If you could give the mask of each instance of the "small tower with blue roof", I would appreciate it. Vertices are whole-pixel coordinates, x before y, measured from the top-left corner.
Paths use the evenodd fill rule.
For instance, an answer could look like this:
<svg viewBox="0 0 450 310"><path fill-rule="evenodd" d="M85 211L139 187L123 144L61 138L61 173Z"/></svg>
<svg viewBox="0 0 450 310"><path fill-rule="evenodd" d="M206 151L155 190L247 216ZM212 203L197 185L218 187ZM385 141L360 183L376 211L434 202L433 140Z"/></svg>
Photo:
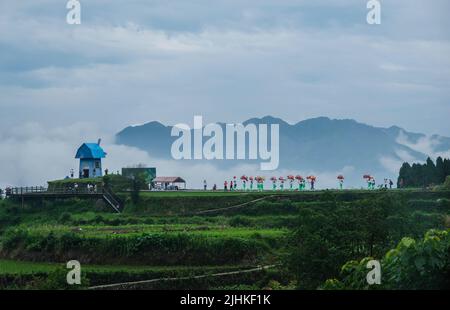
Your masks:
<svg viewBox="0 0 450 310"><path fill-rule="evenodd" d="M79 172L79 178L93 178L102 176L102 165L101 160L106 157L106 152L100 147L101 139L99 139L97 143L83 143L79 148L76 154L75 158L80 159Z"/></svg>

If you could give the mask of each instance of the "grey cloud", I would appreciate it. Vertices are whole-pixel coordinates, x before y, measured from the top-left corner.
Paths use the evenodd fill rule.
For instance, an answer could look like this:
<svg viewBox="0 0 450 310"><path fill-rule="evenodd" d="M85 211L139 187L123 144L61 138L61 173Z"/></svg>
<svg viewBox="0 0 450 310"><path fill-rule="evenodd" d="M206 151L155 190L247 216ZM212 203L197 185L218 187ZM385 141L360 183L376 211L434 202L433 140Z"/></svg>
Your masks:
<svg viewBox="0 0 450 310"><path fill-rule="evenodd" d="M212 1L115 1L97 0L83 1L83 25L73 27L65 24L65 1L48 0L32 1L5 0L0 3L0 135L31 122L51 128L65 128L75 123L86 122L100 127L103 135L112 135L129 124L158 120L166 123L191 122L193 114L202 114L208 122L217 121L239 122L254 116L275 115L292 122L323 115L335 118L353 118L370 124L387 127L394 124L414 131L449 135L450 95L450 20L446 17L450 4L446 0L424 1L383 1L381 26L370 27L365 22L365 1L310 0ZM24 161L35 160L30 149L38 149L40 145L30 142L26 148L20 140L2 139L0 148L22 150ZM65 158L71 153L66 145L49 143L42 146L53 148ZM30 170L16 170L16 178L23 178ZM61 175L61 167L49 174ZM72 133L75 145L77 135Z"/></svg>

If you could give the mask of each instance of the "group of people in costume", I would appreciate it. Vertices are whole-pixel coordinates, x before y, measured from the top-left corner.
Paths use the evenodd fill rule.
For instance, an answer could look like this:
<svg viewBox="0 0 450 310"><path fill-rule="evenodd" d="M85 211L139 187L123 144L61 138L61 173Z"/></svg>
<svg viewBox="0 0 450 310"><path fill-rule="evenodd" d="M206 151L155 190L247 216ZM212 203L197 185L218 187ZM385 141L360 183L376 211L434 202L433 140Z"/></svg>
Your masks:
<svg viewBox="0 0 450 310"><path fill-rule="evenodd" d="M244 175L239 179L242 181L242 190L245 191L249 190L251 191L255 190L259 191L263 191L264 189L264 185L265 177L260 176L252 177L253 176L248 177ZM236 191L237 189L237 185L238 181L236 176L234 176L232 180L228 183L228 181L224 181L224 190L227 191ZM230 185L228 188L228 184ZM256 187L255 185L256 182Z"/></svg>
<svg viewBox="0 0 450 310"><path fill-rule="evenodd" d="M367 189L372 190L376 188L376 182L374 177L368 174L366 174L362 177L366 180L367 184ZM390 189L392 189L394 184L394 183L391 179L385 178L384 181L384 185L382 184L379 185L379 188Z"/></svg>
<svg viewBox="0 0 450 310"><path fill-rule="evenodd" d="M300 191L306 190L306 183L310 184L310 190L315 190L316 176L310 175L305 178L300 175L288 175L286 179L284 176L276 177L274 176L270 178L272 185L271 190L275 191L277 190L282 191L286 190L293 191L297 190ZM257 176L256 177L244 175L240 177L242 191L263 191L264 187L265 177ZM236 191L238 187L238 181L236 175L230 182L224 181L224 191ZM365 174L363 177L367 183L367 188L371 190L375 189L376 185L375 178L369 174ZM337 176L339 189L343 191L345 177L341 174ZM384 188L392 188L393 184L392 180L386 178ZM285 187L285 183L288 183L289 187Z"/></svg>
<svg viewBox="0 0 450 310"><path fill-rule="evenodd" d="M285 182L289 182L289 186L288 190L292 191L297 190L301 191L306 189L306 183L309 182L311 191L315 189L316 176L311 175L305 178L299 175L295 176L289 174L286 179L282 176L278 178L274 176L269 179L272 181L272 190L278 190L283 191L288 189L285 186ZM240 177L242 191L263 191L264 187L265 177L260 176L256 176L256 177L244 175ZM238 186L238 181L235 175L230 182L226 181L224 183L224 191L236 191ZM294 184L297 180L297 185Z"/></svg>
<svg viewBox="0 0 450 310"><path fill-rule="evenodd" d="M362 177L366 180L367 184L367 189L371 190L374 189L375 189L376 182L374 177L368 174L367 174Z"/></svg>

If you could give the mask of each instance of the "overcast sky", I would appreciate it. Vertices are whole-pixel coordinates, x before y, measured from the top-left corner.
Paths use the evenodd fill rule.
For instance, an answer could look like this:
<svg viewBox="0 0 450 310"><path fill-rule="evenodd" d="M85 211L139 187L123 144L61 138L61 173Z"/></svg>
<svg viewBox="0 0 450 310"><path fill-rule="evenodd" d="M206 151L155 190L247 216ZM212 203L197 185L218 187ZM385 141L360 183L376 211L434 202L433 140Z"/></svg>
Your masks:
<svg viewBox="0 0 450 310"><path fill-rule="evenodd" d="M191 122L193 114L202 114L207 121L241 121L254 116L274 115L292 122L320 115L336 118L353 118L359 121L380 126L398 125L412 131L450 135L450 31L450 2L446 0L382 0L382 25L376 26L366 24L366 0L178 0L126 0L96 0L82 1L82 25L66 25L66 0L36 0L30 1L0 0L0 128L31 122L53 127L80 123L99 123L102 130L115 133L127 125L155 120L167 123Z"/></svg>
<svg viewBox="0 0 450 310"><path fill-rule="evenodd" d="M82 25L66 24L66 0L0 0L0 168L0 184L23 184L37 168L36 161L41 161L35 182L63 175L75 162L72 154L79 143L113 135L126 126L156 120L169 124L184 122L192 123L194 115L203 115L205 122L223 121L238 122L257 116L274 115L292 123L311 117L351 118L376 126L398 125L410 131L450 136L450 0L382 0L382 25L367 25L367 0L90 0L81 0ZM119 166L131 160L149 160L144 153L117 151L128 158L111 158Z"/></svg>

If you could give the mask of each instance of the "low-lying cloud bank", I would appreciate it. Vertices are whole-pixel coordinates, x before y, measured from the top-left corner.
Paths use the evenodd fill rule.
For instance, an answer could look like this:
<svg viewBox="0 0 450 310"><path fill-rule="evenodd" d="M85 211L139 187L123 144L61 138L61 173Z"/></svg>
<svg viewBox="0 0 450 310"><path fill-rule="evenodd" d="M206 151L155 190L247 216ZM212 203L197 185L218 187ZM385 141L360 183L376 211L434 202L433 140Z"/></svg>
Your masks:
<svg viewBox="0 0 450 310"><path fill-rule="evenodd" d="M405 135L401 130L398 139L397 137L397 142L406 146L414 150L422 153L427 154L434 160L440 156L444 158L450 158L450 150L444 151L435 151L436 147L440 144L441 137L437 136L424 136L420 138L415 142L409 141Z"/></svg>
<svg viewBox="0 0 450 310"><path fill-rule="evenodd" d="M231 181L235 175L238 179L241 175L261 175L266 177L266 188L271 187L269 179L272 176L283 176L299 174L305 176L313 174L317 176L317 188L338 188L338 183L335 176L342 174L346 176L345 187L358 188L365 187L361 172L351 166L343 167L335 171L319 172L306 169L292 170L281 169L274 171L259 171L259 164L240 164L228 169L220 169L212 162L190 160L180 161L153 158L146 152L136 148L115 144L113 135L104 132L90 123L77 123L63 127L47 128L37 123L27 123L0 133L0 188L11 186L45 186L49 180L61 179L69 175L72 168L78 174L78 160L74 159L77 148L84 142L96 142L98 138L102 138L102 146L108 154L103 163L103 168L107 168L110 172L115 173L123 168L140 164L157 168L157 174L161 176L182 176L187 182L188 188L202 188L205 179L210 189L215 183L219 189L223 189L224 180ZM385 178L395 178L403 161L416 161L411 155L398 152L398 158L379 158L386 172L372 172L379 183ZM431 152L432 141L426 141L424 137L414 145L408 144L414 149ZM440 155L450 155L442 152L429 154L434 158Z"/></svg>
<svg viewBox="0 0 450 310"><path fill-rule="evenodd" d="M48 180L61 179L69 175L72 168L78 174L78 161L74 158L77 148L84 142L95 142L99 137L103 137L102 146L108 154L103 163L103 167L114 173L124 167L142 164L157 168L158 175L171 176L181 176L186 179L189 188L202 188L203 180L207 180L208 187L212 187L215 183L220 190L225 180L231 181L234 175L239 178L242 174L251 175L262 175L267 178L266 187L270 186L268 179L272 176L286 176L290 174L300 174L304 176L312 174L318 177L317 188L337 188L336 175L341 174L352 176L354 167L343 167L340 171L320 172L305 170L301 171L293 170L260 171L258 164L241 164L226 170L217 168L213 162L163 160L153 158L146 152L135 148L114 144L112 135L103 132L92 124L78 123L64 127L50 128L34 123L28 123L16 128L12 128L0 134L0 187L15 186L45 186ZM347 183L360 187L360 181L355 175L354 180L350 176Z"/></svg>

